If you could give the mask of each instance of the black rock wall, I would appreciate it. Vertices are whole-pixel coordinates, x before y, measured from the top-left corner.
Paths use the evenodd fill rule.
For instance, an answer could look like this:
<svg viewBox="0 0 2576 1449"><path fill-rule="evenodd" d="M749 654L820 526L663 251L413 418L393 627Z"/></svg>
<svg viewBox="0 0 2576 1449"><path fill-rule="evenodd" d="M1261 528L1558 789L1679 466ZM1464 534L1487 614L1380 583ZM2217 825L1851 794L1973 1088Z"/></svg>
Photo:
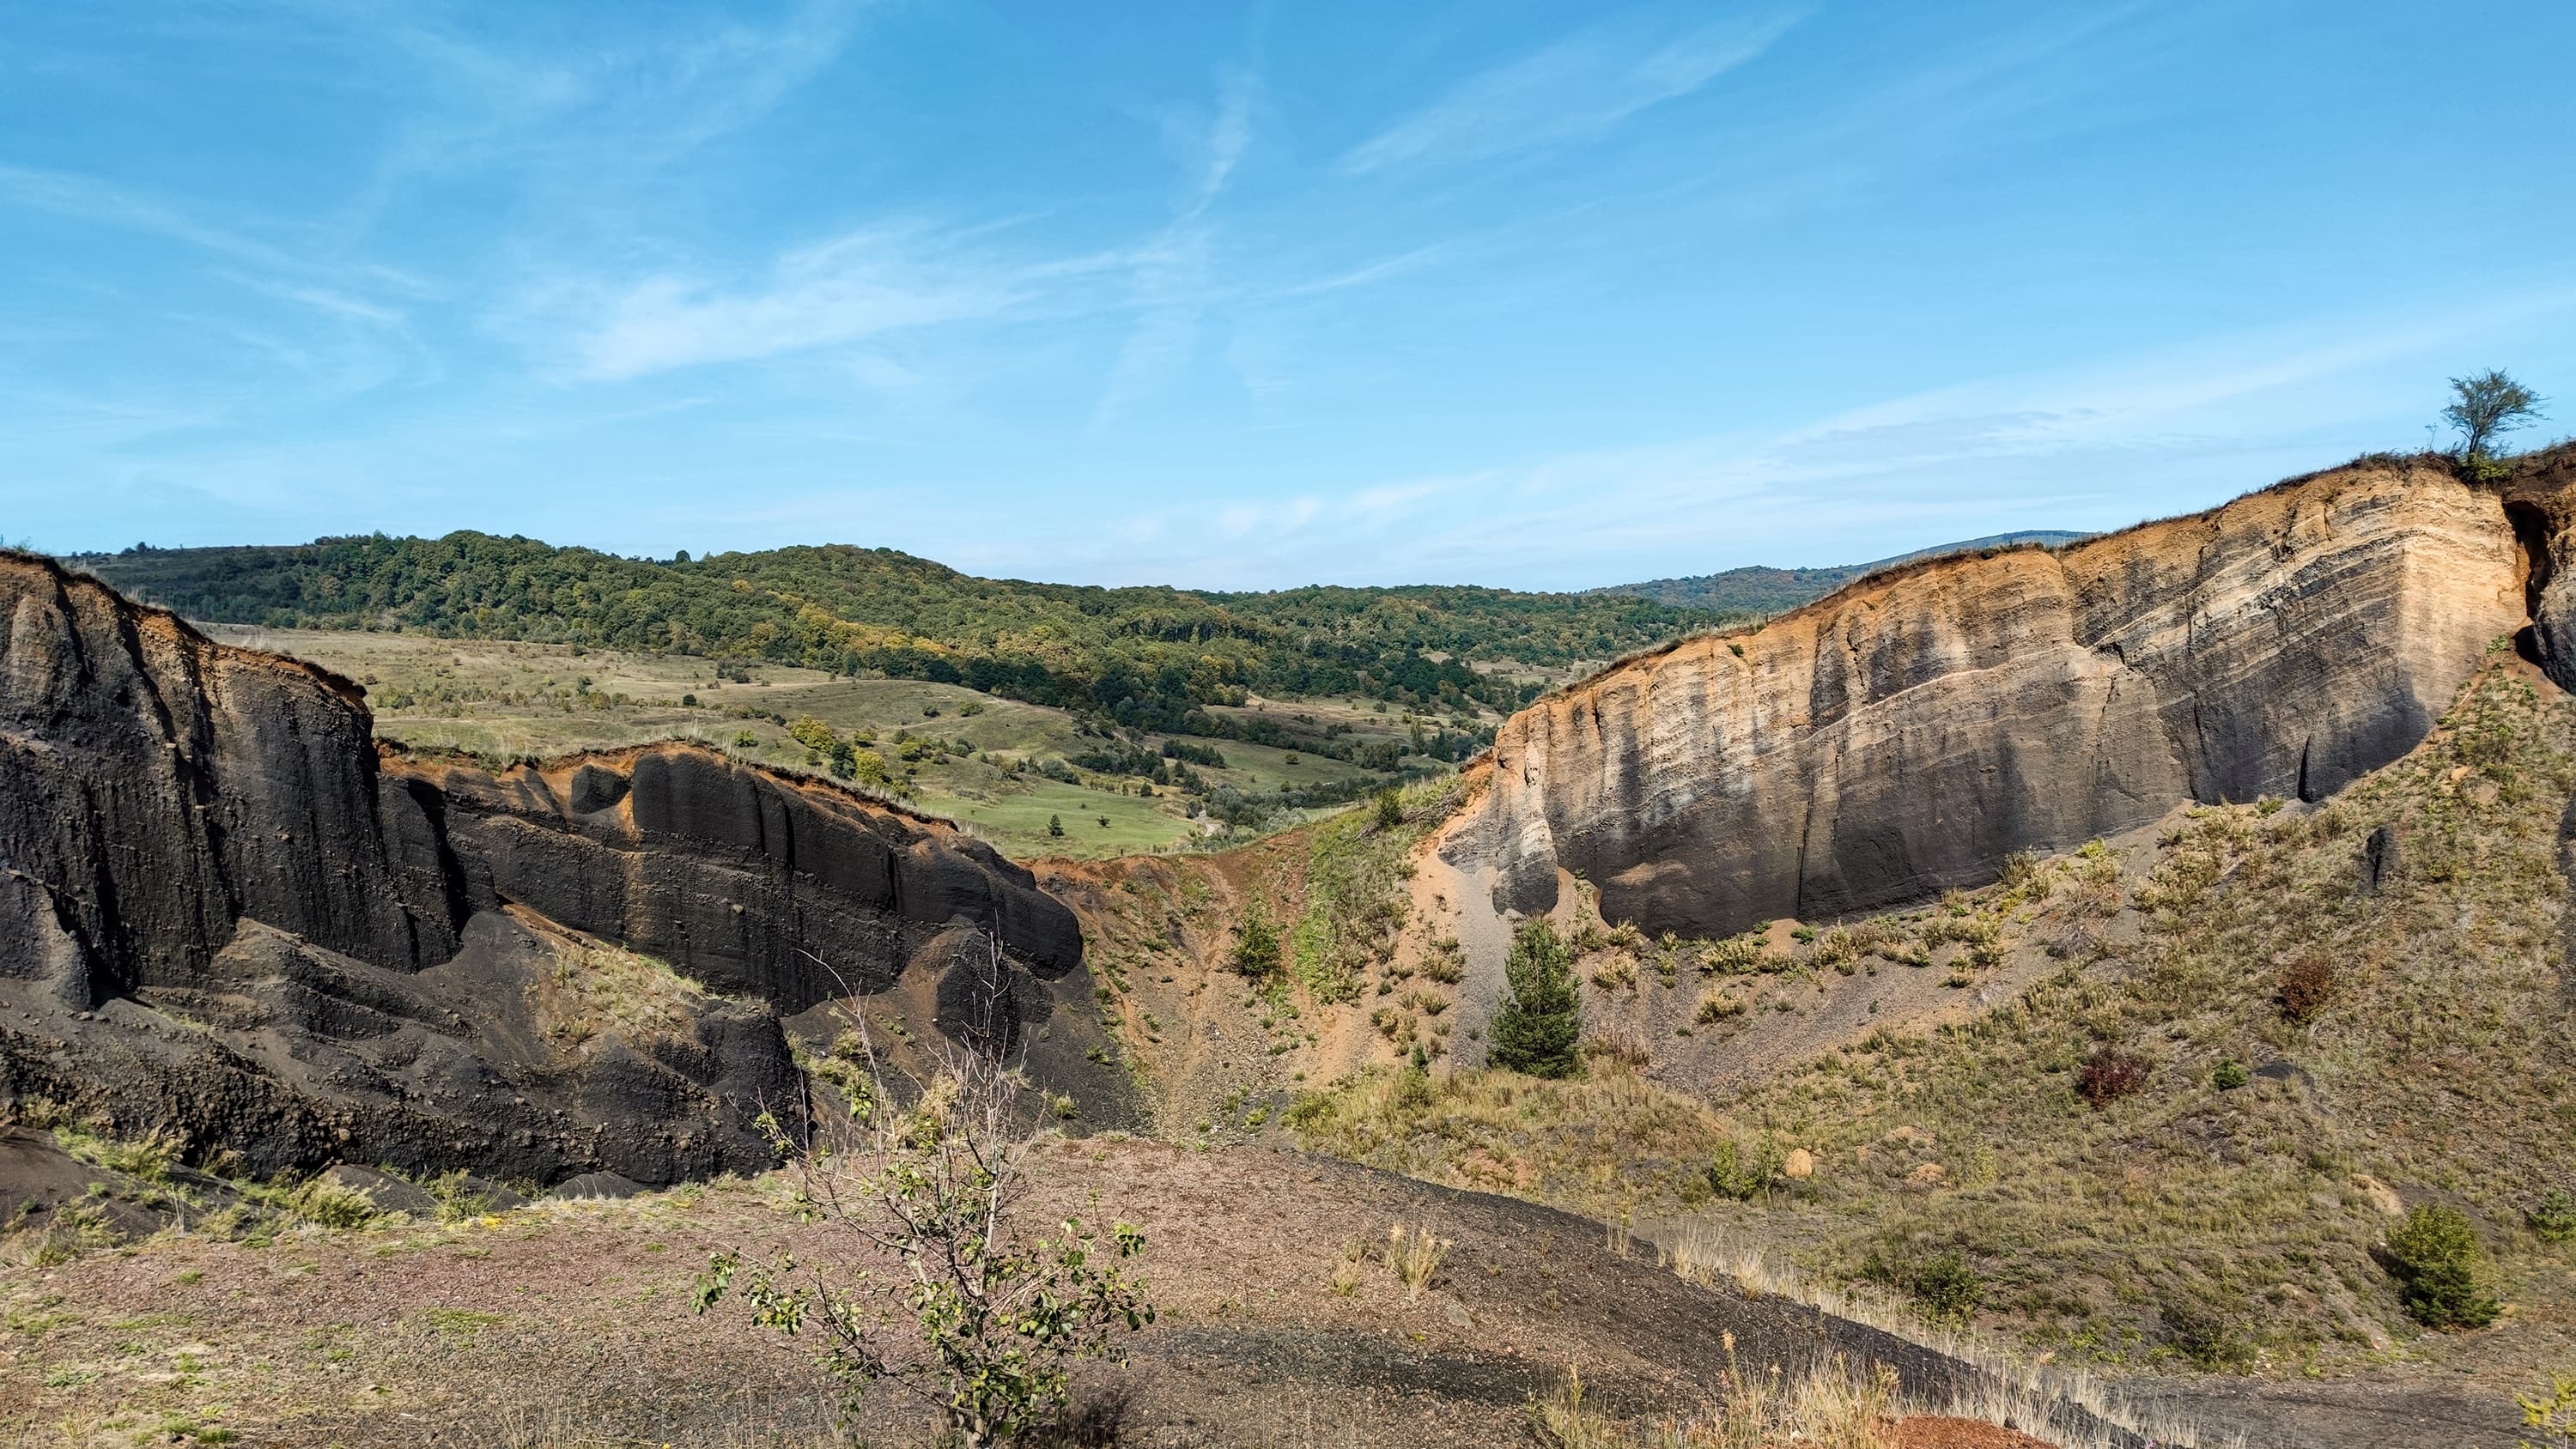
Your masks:
<svg viewBox="0 0 2576 1449"><path fill-rule="evenodd" d="M545 1180L604 1170L649 1183L769 1165L749 1116L802 1101L779 1018L833 997L889 989L934 938L958 923L996 932L1018 971L1056 979L1081 964L1082 940L1073 913L981 843L837 789L774 776L677 744L506 772L379 751L357 686L291 660L223 646L41 558L0 552L0 1097L49 1096L133 1132L162 1131L265 1172L344 1160ZM666 1016L650 1031L601 1032L561 995L561 966L604 942L668 965Z"/></svg>
<svg viewBox="0 0 2576 1449"><path fill-rule="evenodd" d="M791 1014L832 996L881 991L892 984L926 936L956 920L997 929L1008 951L1051 978L1079 966L1083 942L1073 912L1037 888L1027 871L968 837L907 819L837 789L787 781L688 746L662 744L544 770L526 766L498 776L446 762L393 759L387 777L401 791L434 786L446 811L446 839L477 908L520 903L569 928L615 940L667 962L716 991L761 997Z"/></svg>

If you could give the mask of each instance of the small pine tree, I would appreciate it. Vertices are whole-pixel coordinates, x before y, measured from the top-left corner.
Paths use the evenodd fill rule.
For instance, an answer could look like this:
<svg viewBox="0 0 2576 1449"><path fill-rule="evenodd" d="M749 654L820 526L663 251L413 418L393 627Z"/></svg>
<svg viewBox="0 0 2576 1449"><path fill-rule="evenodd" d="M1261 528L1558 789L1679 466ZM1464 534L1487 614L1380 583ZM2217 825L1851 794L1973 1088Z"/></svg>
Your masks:
<svg viewBox="0 0 2576 1449"><path fill-rule="evenodd" d="M1059 815L1051 814L1047 827L1049 836L1059 838L1063 836L1065 832Z"/></svg>
<svg viewBox="0 0 2576 1449"><path fill-rule="evenodd" d="M1281 966L1281 946L1276 926L1256 907L1237 929L1237 940L1232 954L1231 967L1241 975L1256 980L1266 980L1277 973Z"/></svg>
<svg viewBox="0 0 2576 1449"><path fill-rule="evenodd" d="M1571 1075L1577 1063L1576 1048L1580 1033L1580 1001L1569 951L1544 917L1526 922L1517 933L1505 965L1509 992L1489 1027L1491 1065L1537 1077L1562 1078Z"/></svg>
<svg viewBox="0 0 2576 1449"><path fill-rule="evenodd" d="M2388 1235L2384 1261L2399 1282L2402 1303L2412 1317L2431 1328L2483 1327L2497 1318L2501 1308L2485 1285L2489 1275L2486 1254L2473 1225L2464 1213L2448 1207L2418 1206Z"/></svg>

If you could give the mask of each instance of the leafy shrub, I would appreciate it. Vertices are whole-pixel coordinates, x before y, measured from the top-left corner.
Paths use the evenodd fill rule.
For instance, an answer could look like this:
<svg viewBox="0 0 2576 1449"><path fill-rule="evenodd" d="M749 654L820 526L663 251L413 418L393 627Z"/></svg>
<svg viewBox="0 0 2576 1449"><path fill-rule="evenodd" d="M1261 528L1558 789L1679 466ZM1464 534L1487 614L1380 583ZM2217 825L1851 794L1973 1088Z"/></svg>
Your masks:
<svg viewBox="0 0 2576 1449"><path fill-rule="evenodd" d="M1743 1153L1733 1140L1719 1143L1704 1174L1712 1191L1719 1196L1739 1201L1749 1201L1766 1187L1779 1170L1781 1162L1777 1147L1767 1141L1753 1154Z"/></svg>
<svg viewBox="0 0 2576 1449"><path fill-rule="evenodd" d="M2241 1308L2195 1296L2168 1301L2160 1306L2159 1314L2164 1344L2196 1367L2211 1372L2243 1372L2254 1366L2254 1346L2243 1330Z"/></svg>
<svg viewBox="0 0 2576 1449"><path fill-rule="evenodd" d="M1545 917L1526 922L1517 932L1505 965L1509 991L1489 1027L1491 1065L1541 1078L1564 1078L1575 1070L1581 1026L1580 1002L1570 954Z"/></svg>
<svg viewBox="0 0 2576 1449"><path fill-rule="evenodd" d="M2321 956L2303 956L2282 971L2275 999L2285 1019L2294 1024L2305 1024L2313 1020L2331 1000L2337 983L2333 964Z"/></svg>
<svg viewBox="0 0 2576 1449"><path fill-rule="evenodd" d="M2526 1215L2531 1228L2545 1242L2558 1245L2576 1240L2576 1195L2563 1188L2553 1188L2544 1193Z"/></svg>
<svg viewBox="0 0 2576 1449"><path fill-rule="evenodd" d="M2486 1256L2473 1224L2463 1212L2445 1206L2416 1207L2388 1234L2383 1261L2399 1284L2401 1299L2409 1315L2430 1328L2481 1327L2493 1321L2501 1309L2485 1285L2488 1276Z"/></svg>
<svg viewBox="0 0 2576 1449"><path fill-rule="evenodd" d="M1909 1276L1905 1285L1929 1320L1961 1324L1971 1320L1982 1303L1985 1290L1982 1277L1962 1253L1952 1250L1936 1254L1922 1262Z"/></svg>
<svg viewBox="0 0 2576 1449"><path fill-rule="evenodd" d="M844 1385L844 1412L874 1383L888 1379L943 1415L946 1441L974 1447L1019 1441L1058 1415L1069 1401L1072 1368L1079 1359L1124 1360L1116 1335L1143 1329L1156 1315L1127 1264L1145 1249L1141 1232L1123 1222L1102 1233L1069 1216L1041 1236L1022 1229L1036 1139L1014 1074L1000 1062L957 1047L944 1052L911 1108L895 1109L896 1096L880 1079L863 1116L819 1120L811 1146L800 1142L772 1115L758 1120L798 1181L794 1212L844 1241L845 1252L807 1260L727 1248L712 1254L694 1301L699 1314L737 1292L758 1324L792 1335L811 1328L823 1342L815 1360ZM879 1275L836 1268L848 1250L871 1252L902 1263L907 1271Z"/></svg>
<svg viewBox="0 0 2576 1449"><path fill-rule="evenodd" d="M2211 1077L2212 1085L2220 1090L2235 1090L2248 1084L2251 1076L2243 1065L2231 1058L2222 1060L2213 1071Z"/></svg>
<svg viewBox="0 0 2576 1449"><path fill-rule="evenodd" d="M2104 1046L2079 1068L2076 1091L2096 1111L2107 1107L2111 1102L2138 1092L2145 1085L2150 1065L2142 1056Z"/></svg>
<svg viewBox="0 0 2576 1449"><path fill-rule="evenodd" d="M808 748L819 752L830 753L840 741L839 736L826 722L811 716L798 716L789 721L787 728L791 737Z"/></svg>

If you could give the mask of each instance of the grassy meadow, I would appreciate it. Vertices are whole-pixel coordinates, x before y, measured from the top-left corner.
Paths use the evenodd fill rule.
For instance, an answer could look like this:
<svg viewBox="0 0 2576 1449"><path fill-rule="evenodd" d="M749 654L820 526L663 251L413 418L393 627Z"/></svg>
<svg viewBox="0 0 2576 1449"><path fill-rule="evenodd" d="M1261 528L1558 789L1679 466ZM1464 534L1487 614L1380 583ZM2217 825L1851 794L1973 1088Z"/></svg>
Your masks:
<svg viewBox="0 0 2576 1449"><path fill-rule="evenodd" d="M296 630L205 623L215 638L306 659L364 684L379 736L416 748L457 750L490 758L547 757L669 739L691 740L783 772L825 774L826 760L790 734L789 722L812 717L877 753L913 806L949 817L1010 855L1084 858L1147 852L1242 836L1204 818L1192 819L1190 797L1161 786L1144 795L1136 779L1078 769L1071 781L1038 773L1036 766L1109 745L1065 710L1004 699L961 686L906 679L837 677L818 671L762 664L747 667L691 656L384 632ZM1378 778L1350 763L1304 750L1216 739L1224 767L1193 767L1211 784L1254 795ZM1319 733L1328 723L1356 741L1406 739L1416 716L1367 701L1257 701L1232 714L1273 718L1292 731ZM1324 811L1283 811L1273 824L1292 825Z"/></svg>

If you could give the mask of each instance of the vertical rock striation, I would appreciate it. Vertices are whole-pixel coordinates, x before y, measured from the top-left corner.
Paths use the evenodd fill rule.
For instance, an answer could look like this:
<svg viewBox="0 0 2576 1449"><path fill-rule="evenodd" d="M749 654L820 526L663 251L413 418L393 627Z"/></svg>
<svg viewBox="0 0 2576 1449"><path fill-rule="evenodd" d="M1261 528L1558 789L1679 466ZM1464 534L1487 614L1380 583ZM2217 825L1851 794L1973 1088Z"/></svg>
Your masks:
<svg viewBox="0 0 2576 1449"><path fill-rule="evenodd" d="M836 996L886 991L927 950L924 972L950 964L932 945L957 922L997 934L1015 980L995 984L1017 1012L1044 1013L1052 998L1032 985L1076 968L1083 943L1073 913L983 844L838 789L771 776L688 746L657 746L502 772L379 750L357 686L295 661L223 646L44 559L0 552L0 1097L57 1096L135 1131L166 1131L270 1171L343 1159L552 1179L602 1169L650 1183L768 1164L747 1113L798 1097L780 1018ZM617 987L663 1003L645 1030L598 1033L565 983L601 942L651 958Z"/></svg>
<svg viewBox="0 0 2576 1449"><path fill-rule="evenodd" d="M2061 848L2150 821L2182 802L2325 797L2419 741L2491 643L2526 626L2534 561L2498 495L2425 468L2360 465L2276 486L2208 511L2070 545L1951 556L1881 573L1745 634L1698 638L1615 667L1512 718L1496 739L1493 788L1447 838L1451 857L1497 865L1496 906L1533 912L1554 905L1561 869L1598 884L1604 914L1651 929L1719 935L1770 917L1815 919L1888 906L1991 878L2013 850Z"/></svg>

